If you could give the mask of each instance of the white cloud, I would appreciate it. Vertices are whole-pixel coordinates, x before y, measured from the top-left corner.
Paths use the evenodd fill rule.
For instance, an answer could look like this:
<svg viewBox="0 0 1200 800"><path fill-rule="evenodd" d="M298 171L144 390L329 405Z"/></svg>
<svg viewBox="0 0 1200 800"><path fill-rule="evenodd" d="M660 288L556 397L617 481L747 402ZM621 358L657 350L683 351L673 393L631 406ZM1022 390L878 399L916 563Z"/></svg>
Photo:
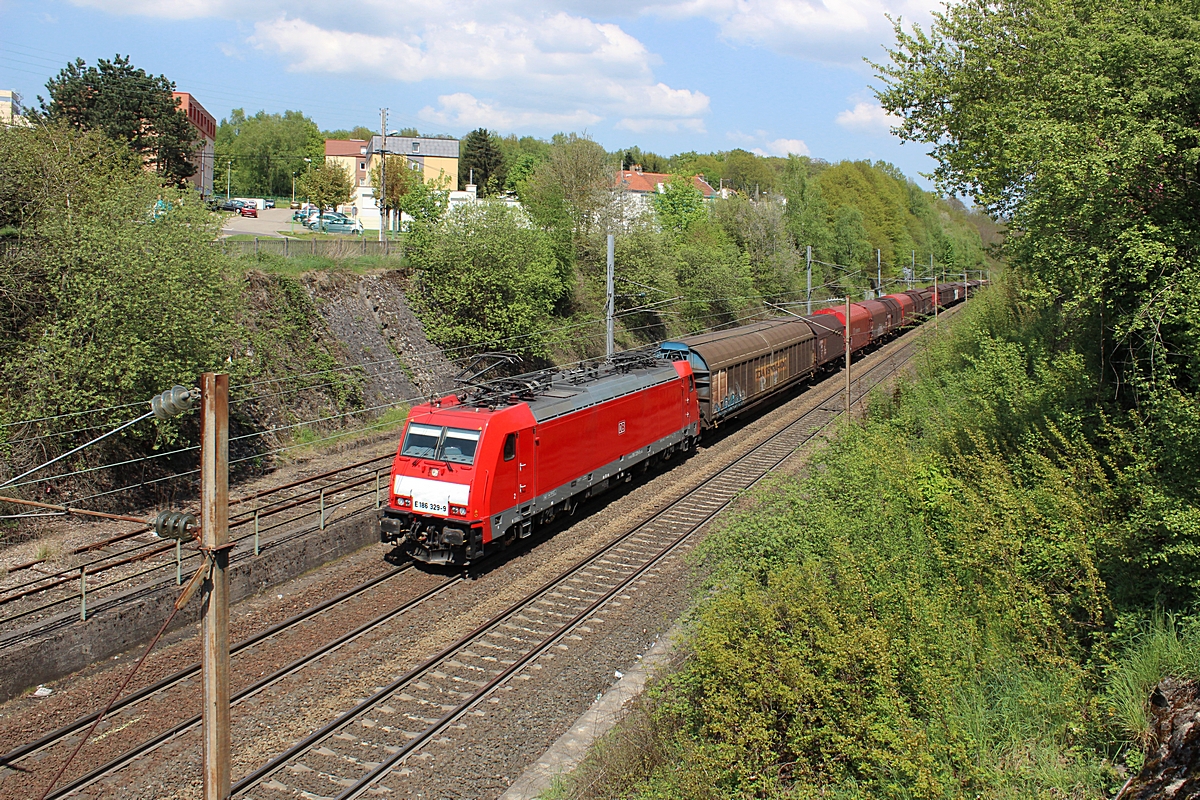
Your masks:
<svg viewBox="0 0 1200 800"><path fill-rule="evenodd" d="M902 18L906 21L928 22L932 11L942 6L940 0L663 0L656 2L650 1L643 7L645 11L675 18L699 17L708 19L717 25L723 38L734 43L766 46L781 53L804 59L859 65L863 56L875 59L885 58L881 45L893 41L892 31L886 15Z"/></svg>
<svg viewBox="0 0 1200 800"><path fill-rule="evenodd" d="M422 120L448 126L472 129L480 127L509 130L521 128L552 128L563 129L582 128L600 121L601 117L581 109L567 113L560 113L507 109L491 102L482 102L470 94L461 92L438 97L438 108L427 106L417 114Z"/></svg>
<svg viewBox="0 0 1200 800"><path fill-rule="evenodd" d="M660 59L618 24L596 20L613 15L615 9L584 0L425 0L419 4L398 4L391 0L315 3L256 0L251 3L217 0L69 0L75 4L101 9L110 13L176 19L220 16L251 32L242 42L278 58L283 68L293 72L342 75L416 83L432 80L451 84L447 94L421 112L423 118L449 125L459 120L492 120L495 127L520 126L549 129L575 125L577 120L649 119L663 129L703 129L702 117L709 113L709 96L693 89L669 86L654 77ZM617 0L635 14L645 11L645 3Z"/></svg>
<svg viewBox="0 0 1200 800"><path fill-rule="evenodd" d="M792 154L803 156L811 155L809 149L805 142L799 139L791 139L779 138L767 143L764 147L757 147L753 149L754 153L764 156L778 156L785 157Z"/></svg>
<svg viewBox="0 0 1200 800"><path fill-rule="evenodd" d="M676 122L676 126L696 130L696 119L709 112L709 96L697 91L669 86L653 78L652 57L641 42L613 24L604 24L559 12L525 17L510 16L487 22L457 16L380 33L351 32L283 15L256 23L250 43L263 50L279 54L292 71L382 75L400 81L458 80L499 99L483 103L475 98L478 92L458 92L439 98L439 108L425 108L423 118L447 124L458 119L491 119L500 128L523 126L548 129L635 112L636 116Z"/></svg>
<svg viewBox="0 0 1200 800"><path fill-rule="evenodd" d="M901 118L886 112L878 103L858 102L853 109L841 111L836 118L836 122L844 128L872 134L889 134L892 127L897 125L901 122Z"/></svg>
<svg viewBox="0 0 1200 800"><path fill-rule="evenodd" d="M767 131L759 129L752 134L747 134L739 130L726 132L726 138L749 149L753 153L762 156L774 156L785 157L791 154L806 156L811 154L806 143L802 139L786 138L780 138L770 139Z"/></svg>

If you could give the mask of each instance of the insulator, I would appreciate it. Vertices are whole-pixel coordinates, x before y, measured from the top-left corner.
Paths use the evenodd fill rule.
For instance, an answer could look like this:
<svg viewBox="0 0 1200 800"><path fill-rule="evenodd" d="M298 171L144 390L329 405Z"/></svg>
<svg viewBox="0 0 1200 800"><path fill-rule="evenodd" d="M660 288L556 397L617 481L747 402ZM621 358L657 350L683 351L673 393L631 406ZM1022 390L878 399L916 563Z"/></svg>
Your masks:
<svg viewBox="0 0 1200 800"><path fill-rule="evenodd" d="M160 419L169 419L193 408L200 397L200 392L196 390L189 390L182 386L177 385L155 397L150 401L154 415Z"/></svg>
<svg viewBox="0 0 1200 800"><path fill-rule="evenodd" d="M192 531L197 525L196 517L189 513L182 512L162 511L157 516L154 523L155 532L159 537L187 541L193 538Z"/></svg>

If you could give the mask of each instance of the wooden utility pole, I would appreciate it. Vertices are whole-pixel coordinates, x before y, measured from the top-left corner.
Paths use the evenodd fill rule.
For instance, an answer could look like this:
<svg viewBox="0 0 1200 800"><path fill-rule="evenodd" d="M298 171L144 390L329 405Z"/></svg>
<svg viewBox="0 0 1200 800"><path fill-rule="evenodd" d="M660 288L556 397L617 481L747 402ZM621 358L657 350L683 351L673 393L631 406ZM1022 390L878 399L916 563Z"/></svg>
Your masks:
<svg viewBox="0 0 1200 800"><path fill-rule="evenodd" d="M205 582L201 623L202 635L204 800L229 800L231 788L231 760L228 618L229 614L228 571L230 544L228 540L228 400L229 378L227 374L204 373L202 377L201 460L201 548L211 565L208 578Z"/></svg>
<svg viewBox="0 0 1200 800"><path fill-rule="evenodd" d="M848 291L845 300L845 322L844 331L846 375L845 393L846 397L845 402L847 425L851 420L851 313L849 296Z"/></svg>

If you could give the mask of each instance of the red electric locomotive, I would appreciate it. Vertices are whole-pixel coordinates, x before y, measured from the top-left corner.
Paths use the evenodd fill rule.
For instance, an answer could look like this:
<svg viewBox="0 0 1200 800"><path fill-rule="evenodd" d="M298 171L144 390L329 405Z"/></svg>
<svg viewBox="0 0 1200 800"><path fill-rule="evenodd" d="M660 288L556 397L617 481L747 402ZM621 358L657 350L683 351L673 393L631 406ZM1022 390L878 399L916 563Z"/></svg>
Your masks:
<svg viewBox="0 0 1200 800"><path fill-rule="evenodd" d="M387 505L381 513L381 541L403 546L415 560L441 564L466 564L480 559L561 515L573 513L580 502L601 493L657 460L691 448L700 433L695 381L687 361L671 362L643 356L569 371L539 373L500 381L412 408L393 464Z"/></svg>

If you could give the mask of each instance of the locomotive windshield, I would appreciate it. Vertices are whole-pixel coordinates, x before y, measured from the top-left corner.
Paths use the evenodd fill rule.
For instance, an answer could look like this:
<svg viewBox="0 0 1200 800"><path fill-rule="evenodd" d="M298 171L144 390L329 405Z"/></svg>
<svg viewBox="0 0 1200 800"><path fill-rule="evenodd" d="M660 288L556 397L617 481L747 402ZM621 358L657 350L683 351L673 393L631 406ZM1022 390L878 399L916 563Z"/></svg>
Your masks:
<svg viewBox="0 0 1200 800"><path fill-rule="evenodd" d="M439 457L444 460L464 464L472 464L480 435L478 431L465 430L447 427L441 446Z"/></svg>
<svg viewBox="0 0 1200 800"><path fill-rule="evenodd" d="M443 428L413 423L409 427L402 450L402 455L434 459L441 436Z"/></svg>
<svg viewBox="0 0 1200 800"><path fill-rule="evenodd" d="M480 435L479 431L433 426L413 423L409 426L400 455L432 459L469 465L473 463L477 445Z"/></svg>

